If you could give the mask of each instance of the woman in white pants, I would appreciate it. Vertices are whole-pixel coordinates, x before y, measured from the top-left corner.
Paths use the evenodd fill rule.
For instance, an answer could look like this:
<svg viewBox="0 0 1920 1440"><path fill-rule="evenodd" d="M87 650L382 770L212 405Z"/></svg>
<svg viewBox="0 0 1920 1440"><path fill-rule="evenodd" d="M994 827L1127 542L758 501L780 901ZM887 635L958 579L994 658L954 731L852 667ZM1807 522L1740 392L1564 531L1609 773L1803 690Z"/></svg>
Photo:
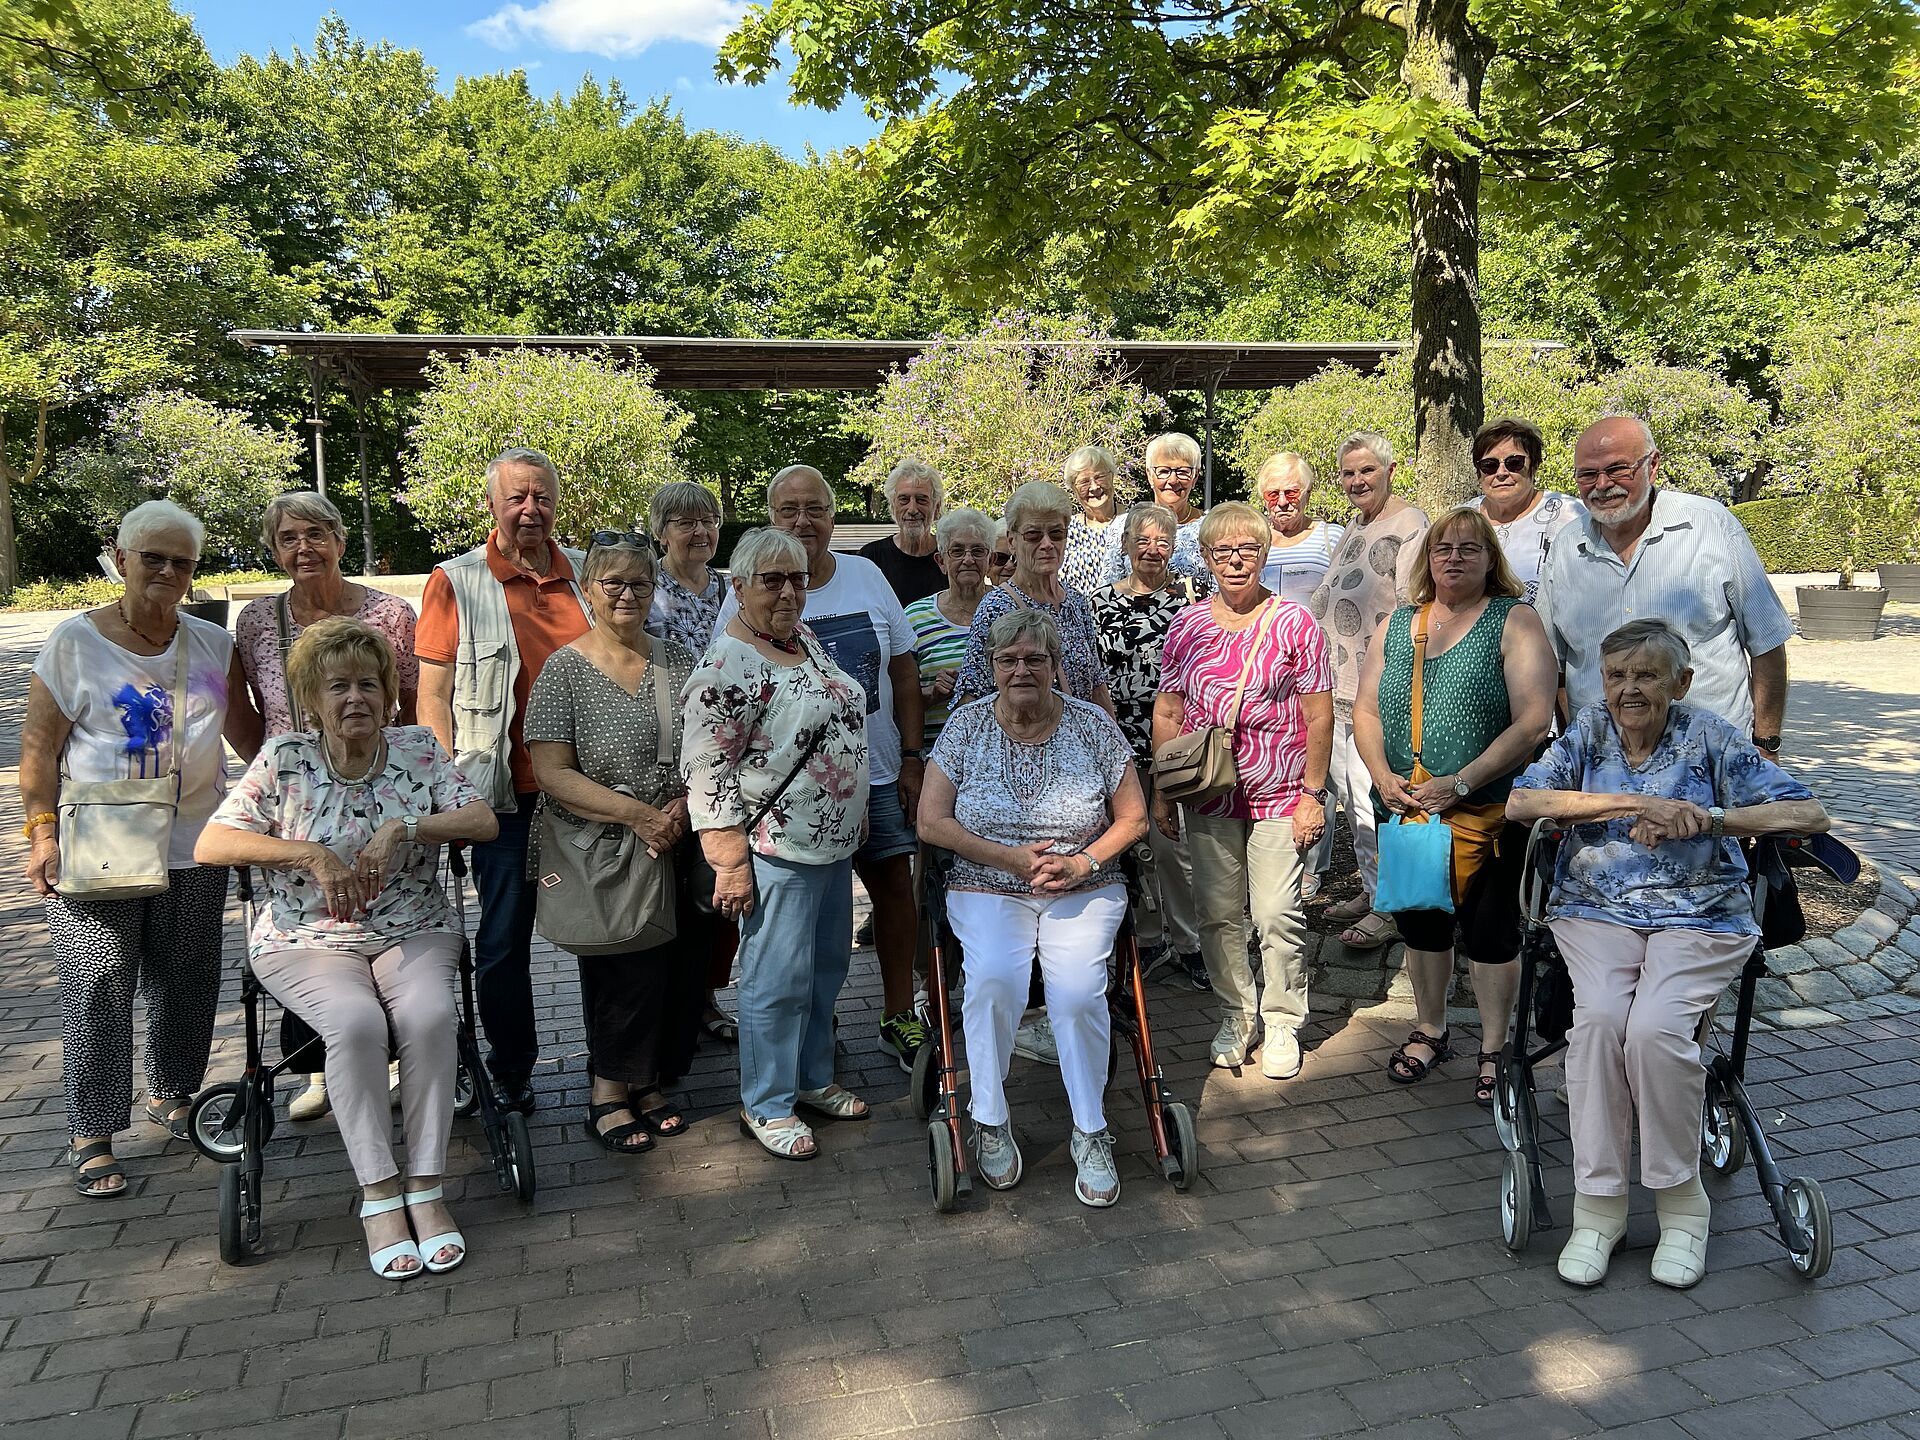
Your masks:
<svg viewBox="0 0 1920 1440"><path fill-rule="evenodd" d="M1128 742L1106 711L1055 690L1063 656L1058 626L1046 612L1023 607L995 620L986 640L995 693L951 714L930 758L918 816L920 837L956 855L948 886L948 917L964 951L963 1029L971 1074L975 1148L982 1180L1000 1190L1018 1183L1023 1167L1003 1091L1015 1035L1026 1001L1031 959L1037 951L1073 1123L1070 1149L1077 1169L1075 1195L1088 1206L1105 1207L1117 1201L1120 1186L1102 1105L1112 1033L1105 998L1110 957L1127 899L1116 863L1145 834L1145 805Z"/></svg>

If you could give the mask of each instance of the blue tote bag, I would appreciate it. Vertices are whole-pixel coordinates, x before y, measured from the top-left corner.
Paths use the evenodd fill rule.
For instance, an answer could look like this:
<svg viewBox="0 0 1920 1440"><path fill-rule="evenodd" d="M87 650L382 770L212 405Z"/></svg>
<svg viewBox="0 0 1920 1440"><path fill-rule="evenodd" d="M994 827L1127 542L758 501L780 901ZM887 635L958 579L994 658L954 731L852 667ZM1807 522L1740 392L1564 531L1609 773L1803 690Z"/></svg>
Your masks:
<svg viewBox="0 0 1920 1440"><path fill-rule="evenodd" d="M1453 828L1443 820L1431 816L1409 821L1397 814L1377 829L1378 871L1373 909L1380 914L1429 909L1453 914ZM1410 739L1414 762L1412 777L1416 783L1431 778L1422 763L1423 683L1429 607L1422 607L1413 626L1413 661L1410 702Z"/></svg>

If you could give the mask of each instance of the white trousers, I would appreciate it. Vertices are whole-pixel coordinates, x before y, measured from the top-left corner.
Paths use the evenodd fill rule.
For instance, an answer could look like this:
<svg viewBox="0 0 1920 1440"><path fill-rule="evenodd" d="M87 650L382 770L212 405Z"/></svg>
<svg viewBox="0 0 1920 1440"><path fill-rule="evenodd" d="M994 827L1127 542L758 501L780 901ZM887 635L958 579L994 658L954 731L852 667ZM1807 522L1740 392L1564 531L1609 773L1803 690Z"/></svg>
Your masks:
<svg viewBox="0 0 1920 1440"><path fill-rule="evenodd" d="M1179 837L1168 837L1150 822L1146 847L1135 852L1142 857L1141 876L1142 899L1136 913L1136 927L1142 948L1165 942L1178 954L1191 954L1199 949L1193 885L1192 865L1184 828ZM1151 768L1138 767L1150 813L1153 791Z"/></svg>
<svg viewBox="0 0 1920 1440"><path fill-rule="evenodd" d="M1291 818L1252 820L1205 816L1187 808L1183 813L1195 870L1201 949L1224 1019L1234 1021L1251 1037L1256 1018L1263 1018L1268 1033L1299 1030L1308 1011L1308 978L1304 955L1306 927L1301 897L1302 859L1294 845ZM1265 988L1258 996L1248 959L1245 920L1249 911L1259 940Z"/></svg>
<svg viewBox="0 0 1920 1440"><path fill-rule="evenodd" d="M947 898L948 919L964 951L963 1029L971 1082L970 1113L978 1124L1003 1125L1009 1116L1003 1087L1012 1056L1015 1031L1026 1008L1032 960L1037 946L1047 1007L1075 1127L1089 1134L1105 1131L1104 1094L1111 1047L1111 1022L1106 1000L1108 966L1126 903L1124 886L1116 884L1060 896L1012 896L974 891L951 891Z"/></svg>
<svg viewBox="0 0 1920 1440"><path fill-rule="evenodd" d="M1371 775L1358 753L1350 717L1344 718L1335 711L1328 781L1329 799L1346 812L1352 835L1356 861L1365 894L1370 900L1376 888L1378 865L1376 823L1371 800ZM1334 825L1330 803L1324 833L1309 853L1307 868L1314 874L1325 875L1331 863Z"/></svg>

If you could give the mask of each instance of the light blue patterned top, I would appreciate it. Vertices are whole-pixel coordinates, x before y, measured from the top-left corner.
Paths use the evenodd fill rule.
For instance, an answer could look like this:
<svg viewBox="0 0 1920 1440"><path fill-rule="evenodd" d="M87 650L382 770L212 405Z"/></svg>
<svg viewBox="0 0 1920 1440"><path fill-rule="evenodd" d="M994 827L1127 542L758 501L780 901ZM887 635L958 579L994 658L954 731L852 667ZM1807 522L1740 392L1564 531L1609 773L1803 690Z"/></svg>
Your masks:
<svg viewBox="0 0 1920 1440"><path fill-rule="evenodd" d="M1559 853L1549 913L1552 918L1579 918L1643 929L1680 927L1732 934L1759 934L1747 885L1748 869L1736 840L1705 837L1665 842L1650 849L1629 839L1632 818L1574 825ZM1645 763L1628 765L1617 729L1603 702L1585 707L1545 754L1514 781L1514 788L1647 795L1729 808L1811 798L1811 792L1759 752L1741 732L1715 714L1681 701L1670 707L1666 730Z"/></svg>

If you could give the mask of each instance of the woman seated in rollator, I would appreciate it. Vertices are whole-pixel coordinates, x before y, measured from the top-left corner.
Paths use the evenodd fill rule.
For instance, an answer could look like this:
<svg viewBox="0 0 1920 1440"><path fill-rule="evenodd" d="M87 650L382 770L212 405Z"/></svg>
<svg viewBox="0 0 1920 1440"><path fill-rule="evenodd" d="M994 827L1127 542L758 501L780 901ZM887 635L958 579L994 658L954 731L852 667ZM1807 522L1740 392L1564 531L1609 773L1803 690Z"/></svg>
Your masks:
<svg viewBox="0 0 1920 1440"><path fill-rule="evenodd" d="M291 697L316 728L272 737L203 830L194 855L199 864L260 866L268 889L250 937L251 966L261 985L311 1026L326 1044L326 1086L358 1184L372 1270L382 1279L402 1280L459 1266L466 1246L445 1205L440 1182L451 1128L456 1074L455 974L461 941L436 873L441 843L494 839L498 820L424 726L388 726L401 692L389 642L360 619L333 616L310 625L293 645L286 666ZM404 1183L393 1153L388 1083L389 1058L397 1058L408 1167Z"/></svg>
<svg viewBox="0 0 1920 1440"><path fill-rule="evenodd" d="M1570 827L1557 855L1548 922L1573 984L1575 1006L1566 1059L1576 1195L1572 1231L1557 1264L1562 1279L1583 1287L1600 1283L1627 1227L1627 1180L1635 1119L1639 1124L1642 1184L1652 1192L1661 1230L1650 1277L1665 1286L1688 1288L1704 1276L1710 1208L1699 1174L1705 1077L1699 1031L1703 1019L1755 949L1760 933L1738 837L1827 831L1830 821L1819 803L1727 721L1683 701L1692 678L1688 642L1665 621L1649 619L1623 625L1601 642L1602 701L1582 710L1543 756L1515 780L1506 815L1518 823L1547 818Z"/></svg>
<svg viewBox="0 0 1920 1440"><path fill-rule="evenodd" d="M1011 1125L1003 1087L1037 949L1047 1006L1073 1119L1070 1149L1077 1171L1075 1194L1085 1204L1102 1208L1117 1201L1120 1186L1102 1104L1112 1040L1106 997L1109 961L1127 901L1117 861L1146 831L1145 803L1129 743L1104 709L1055 690L1063 658L1059 628L1045 611L1024 607L1001 616L988 631L986 648L995 694L954 711L930 757L917 822L922 840L957 856L948 881L947 915L964 951L963 1027L972 1083L971 1110L979 1172L989 1187L1007 1189L1019 1181L1024 1164Z"/></svg>

